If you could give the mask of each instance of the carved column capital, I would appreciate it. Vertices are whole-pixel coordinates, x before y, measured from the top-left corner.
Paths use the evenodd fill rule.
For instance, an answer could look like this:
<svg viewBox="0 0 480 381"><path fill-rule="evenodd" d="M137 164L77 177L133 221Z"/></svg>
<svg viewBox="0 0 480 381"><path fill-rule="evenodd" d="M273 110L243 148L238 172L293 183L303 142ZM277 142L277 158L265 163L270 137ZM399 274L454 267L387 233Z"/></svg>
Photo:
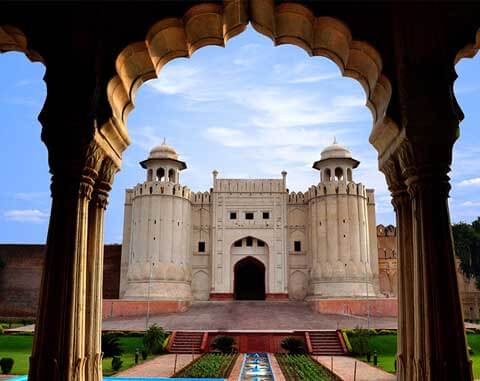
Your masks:
<svg viewBox="0 0 480 381"><path fill-rule="evenodd" d="M108 197L111 190L115 174L119 169L110 158L105 158L102 162L99 173L97 183L96 181L93 197L93 201L98 208L106 209L108 202Z"/></svg>

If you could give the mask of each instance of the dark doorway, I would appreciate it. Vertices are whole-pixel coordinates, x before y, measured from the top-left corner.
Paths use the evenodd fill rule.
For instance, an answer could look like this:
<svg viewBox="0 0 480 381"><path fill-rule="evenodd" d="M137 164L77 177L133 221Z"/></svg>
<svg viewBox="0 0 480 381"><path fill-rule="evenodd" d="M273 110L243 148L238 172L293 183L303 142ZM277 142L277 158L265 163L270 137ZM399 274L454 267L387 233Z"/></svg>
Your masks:
<svg viewBox="0 0 480 381"><path fill-rule="evenodd" d="M265 267L262 262L252 257L247 257L236 264L234 270L234 298L237 300L265 300Z"/></svg>

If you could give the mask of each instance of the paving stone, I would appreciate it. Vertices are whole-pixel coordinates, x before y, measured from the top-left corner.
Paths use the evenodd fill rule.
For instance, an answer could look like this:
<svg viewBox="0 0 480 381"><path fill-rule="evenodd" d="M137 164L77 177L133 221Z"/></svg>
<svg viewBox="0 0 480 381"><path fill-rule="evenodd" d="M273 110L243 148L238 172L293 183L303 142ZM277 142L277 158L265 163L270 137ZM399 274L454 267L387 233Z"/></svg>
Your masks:
<svg viewBox="0 0 480 381"><path fill-rule="evenodd" d="M355 381L392 381L396 380L396 376L380 369L374 367L354 358L346 356L333 356L333 372L345 381L354 381L354 372L355 362L357 362L357 369ZM331 369L332 356L314 356L321 364L329 369Z"/></svg>

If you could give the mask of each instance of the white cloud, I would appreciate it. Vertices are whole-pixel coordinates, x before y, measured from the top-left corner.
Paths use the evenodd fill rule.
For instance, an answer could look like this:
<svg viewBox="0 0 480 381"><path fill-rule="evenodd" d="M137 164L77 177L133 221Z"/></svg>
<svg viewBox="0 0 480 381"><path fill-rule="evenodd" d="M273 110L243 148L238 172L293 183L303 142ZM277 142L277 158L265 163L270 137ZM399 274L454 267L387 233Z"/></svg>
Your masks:
<svg viewBox="0 0 480 381"><path fill-rule="evenodd" d="M144 151L149 152L153 147L158 145L162 143L165 137L161 135L158 131L160 128L156 129L150 126L146 126L130 130L130 135L131 133L133 139L133 143L141 147Z"/></svg>
<svg viewBox="0 0 480 381"><path fill-rule="evenodd" d="M480 202L478 201L466 201L462 203L461 206L472 207L480 207Z"/></svg>
<svg viewBox="0 0 480 381"><path fill-rule="evenodd" d="M477 186L480 185L480 177L476 177L478 178L475 178L464 180L459 183L458 182L458 186L463 187L473 186Z"/></svg>
<svg viewBox="0 0 480 381"><path fill-rule="evenodd" d="M48 218L50 214L48 214L36 209L29 210L11 210L4 213L5 218L11 221L23 223L41 223L45 222Z"/></svg>
<svg viewBox="0 0 480 381"><path fill-rule="evenodd" d="M50 194L47 192L20 192L14 194L14 198L19 200L28 201L33 201L35 200L47 198Z"/></svg>
<svg viewBox="0 0 480 381"><path fill-rule="evenodd" d="M340 76L336 73L324 73L326 74L317 75L313 75L302 77L298 77L287 81L287 83L293 84L314 83L320 82L326 80L337 78Z"/></svg>
<svg viewBox="0 0 480 381"><path fill-rule="evenodd" d="M258 149L264 149L270 152L271 149L281 147L289 152L283 152L283 156L290 156L294 157L297 154L300 147L306 147L315 148L314 152L319 156L319 148L329 144L334 133L340 135L348 133L348 129L333 129L329 128L309 130L304 128L292 129L285 128L271 129L244 129L244 130L220 127L211 127L206 130L207 137L226 147L249 148L254 148L258 153Z"/></svg>

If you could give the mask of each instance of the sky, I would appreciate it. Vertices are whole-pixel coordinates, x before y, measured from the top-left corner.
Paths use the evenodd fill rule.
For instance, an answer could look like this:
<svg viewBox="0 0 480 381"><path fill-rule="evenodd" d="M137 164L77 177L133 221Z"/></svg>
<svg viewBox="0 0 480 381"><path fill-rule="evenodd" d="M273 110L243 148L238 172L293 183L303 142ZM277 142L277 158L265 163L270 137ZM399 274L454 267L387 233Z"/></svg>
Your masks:
<svg viewBox="0 0 480 381"><path fill-rule="evenodd" d="M219 178L281 178L282 169L287 171L287 186L290 191L306 191L309 186L319 182L319 173L310 167L320 156L320 152L336 138L339 143L346 146L361 163L353 173L353 180L376 190L377 223L394 224L395 218L383 174L378 169L376 152L368 141L373 118L365 105L365 95L359 83L349 78L343 78L337 66L326 58L309 56L300 48L288 45L274 47L271 41L249 27L247 31L229 41L226 48L209 46L199 50L189 59L175 59L162 68L158 78L143 85L137 93L135 109L130 113L127 126L133 143L124 153L122 171L116 176L105 221L105 243L122 243L124 190L146 180L146 173L138 163L146 158L151 148L162 143L163 139L178 150L181 160L186 161L188 169L181 173L180 182L195 191L208 191L212 185L212 170L219 170ZM0 153L0 172L3 177L0 192L0 243L45 243L50 209L50 180L46 148L40 140L41 126L37 119L46 95L43 64L30 62L22 53L0 54L0 138L2 142ZM451 176L452 190L449 202L453 222L474 220L480 213L480 115L478 104L480 93L480 56L475 59L464 59L455 67L459 76L455 84L455 93L465 115L461 128L461 135L455 146Z"/></svg>

